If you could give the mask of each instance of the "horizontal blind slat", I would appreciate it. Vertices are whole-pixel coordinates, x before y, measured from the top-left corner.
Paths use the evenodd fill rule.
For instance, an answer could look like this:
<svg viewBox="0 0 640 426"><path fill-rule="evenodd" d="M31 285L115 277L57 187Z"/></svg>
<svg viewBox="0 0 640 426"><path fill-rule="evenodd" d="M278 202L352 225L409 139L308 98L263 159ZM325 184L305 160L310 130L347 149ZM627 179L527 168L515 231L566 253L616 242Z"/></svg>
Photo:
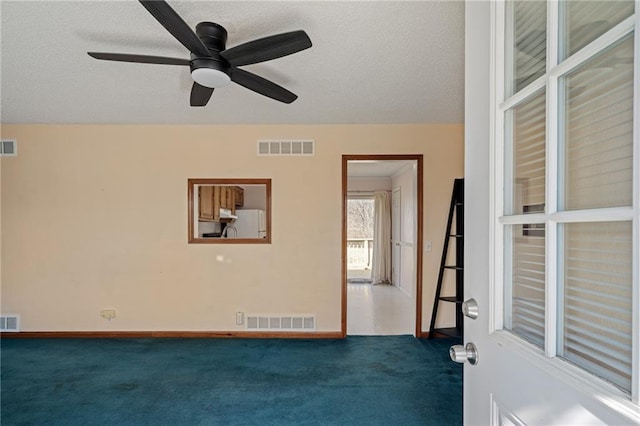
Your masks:
<svg viewBox="0 0 640 426"><path fill-rule="evenodd" d="M631 365L629 362L625 362L624 357L628 354L612 350L605 346L593 343L586 345L580 341L570 340L567 344L567 350L583 357L588 357L599 360L604 363L606 363L608 368L629 374L631 373Z"/></svg>
<svg viewBox="0 0 640 426"><path fill-rule="evenodd" d="M569 315L565 317L566 328L565 332L569 332L567 339L579 332L584 333L588 331L592 333L604 334L605 333L611 336L614 336L619 338L623 338L628 335L624 330L617 328L612 328L603 323L592 322L581 317Z"/></svg>

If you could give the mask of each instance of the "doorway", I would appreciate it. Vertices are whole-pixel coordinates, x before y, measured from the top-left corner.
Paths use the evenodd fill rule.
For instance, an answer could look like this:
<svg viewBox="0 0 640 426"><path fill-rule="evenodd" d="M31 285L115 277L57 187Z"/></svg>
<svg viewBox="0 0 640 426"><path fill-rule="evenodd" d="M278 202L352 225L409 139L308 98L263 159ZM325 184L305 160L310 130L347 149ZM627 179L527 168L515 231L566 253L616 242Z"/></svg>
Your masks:
<svg viewBox="0 0 640 426"><path fill-rule="evenodd" d="M411 334L421 337L422 273L422 240L423 192L422 155L344 155L343 160L343 214L342 269L343 294L342 301L342 335L372 335Z"/></svg>

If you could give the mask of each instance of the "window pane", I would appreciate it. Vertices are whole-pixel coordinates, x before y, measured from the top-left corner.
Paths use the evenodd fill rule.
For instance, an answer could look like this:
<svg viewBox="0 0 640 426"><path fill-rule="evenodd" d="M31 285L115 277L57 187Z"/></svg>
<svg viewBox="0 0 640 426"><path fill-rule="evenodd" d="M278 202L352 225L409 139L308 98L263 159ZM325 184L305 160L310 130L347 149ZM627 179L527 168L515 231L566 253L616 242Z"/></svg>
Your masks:
<svg viewBox="0 0 640 426"><path fill-rule="evenodd" d="M539 1L528 1L512 0L507 3L507 24L506 51L507 55L506 66L506 90L507 96L514 94L544 74L546 67L546 3Z"/></svg>
<svg viewBox="0 0 640 426"><path fill-rule="evenodd" d="M505 261L505 328L540 347L544 347L545 305L545 229L543 224L536 225L520 225L506 226L505 231L506 244Z"/></svg>
<svg viewBox="0 0 640 426"><path fill-rule="evenodd" d="M634 0L626 0L624 1L569 1L564 3L564 24L567 33L564 39L564 46L562 46L560 53L560 59L562 60L573 54L597 38L634 13Z"/></svg>
<svg viewBox="0 0 640 426"><path fill-rule="evenodd" d="M544 212L545 200L545 159L546 155L545 142L546 129L545 124L545 95L543 91L514 108L511 114L513 133L512 151L514 155L506 161L512 161L512 165L507 164L507 169L512 169L512 181L512 199L505 202L506 214L523 214Z"/></svg>
<svg viewBox="0 0 640 426"><path fill-rule="evenodd" d="M632 228L631 222L605 222L601 223L579 223L563 225L564 239L564 289L560 291L559 299L564 300L564 311L561 303L559 317L563 319L558 344L561 356L629 391L631 386L632 328Z"/></svg>
<svg viewBox="0 0 640 426"><path fill-rule="evenodd" d="M371 198L349 198L347 201L347 237L350 239L372 239L374 231L374 200Z"/></svg>
<svg viewBox="0 0 640 426"><path fill-rule="evenodd" d="M565 77L563 83L565 104L564 195L564 204L561 196L559 207L566 210L623 206L632 205L632 143L633 121L633 38L629 36L616 45Z"/></svg>

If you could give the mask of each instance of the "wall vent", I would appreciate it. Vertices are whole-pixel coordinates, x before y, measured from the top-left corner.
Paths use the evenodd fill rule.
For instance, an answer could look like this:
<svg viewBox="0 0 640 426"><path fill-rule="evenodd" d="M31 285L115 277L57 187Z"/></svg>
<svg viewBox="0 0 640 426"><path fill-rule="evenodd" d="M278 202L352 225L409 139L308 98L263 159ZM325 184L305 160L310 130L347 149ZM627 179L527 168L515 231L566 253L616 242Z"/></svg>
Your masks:
<svg viewBox="0 0 640 426"><path fill-rule="evenodd" d="M315 141L311 139L299 140L258 140L257 147L257 154L260 156L315 156Z"/></svg>
<svg viewBox="0 0 640 426"><path fill-rule="evenodd" d="M20 332L20 319L19 315L2 315L0 318L0 332Z"/></svg>
<svg viewBox="0 0 640 426"><path fill-rule="evenodd" d="M315 315L285 315L281 316L259 315L249 315L247 318L247 329L254 330L285 331L316 331L316 319Z"/></svg>
<svg viewBox="0 0 640 426"><path fill-rule="evenodd" d="M17 140L15 139L1 139L0 142L0 156L17 156Z"/></svg>

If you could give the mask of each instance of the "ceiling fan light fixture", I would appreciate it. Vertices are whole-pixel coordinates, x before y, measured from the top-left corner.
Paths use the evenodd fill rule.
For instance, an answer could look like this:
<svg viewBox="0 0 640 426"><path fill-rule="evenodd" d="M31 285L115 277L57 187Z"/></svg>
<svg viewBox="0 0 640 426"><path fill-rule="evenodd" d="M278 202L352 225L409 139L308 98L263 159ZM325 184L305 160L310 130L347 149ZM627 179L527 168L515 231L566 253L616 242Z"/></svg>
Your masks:
<svg viewBox="0 0 640 426"><path fill-rule="evenodd" d="M230 76L226 73L222 71L216 69L210 68L199 68L192 70L191 75L194 81L202 86L210 88L218 88L226 86L231 82Z"/></svg>

